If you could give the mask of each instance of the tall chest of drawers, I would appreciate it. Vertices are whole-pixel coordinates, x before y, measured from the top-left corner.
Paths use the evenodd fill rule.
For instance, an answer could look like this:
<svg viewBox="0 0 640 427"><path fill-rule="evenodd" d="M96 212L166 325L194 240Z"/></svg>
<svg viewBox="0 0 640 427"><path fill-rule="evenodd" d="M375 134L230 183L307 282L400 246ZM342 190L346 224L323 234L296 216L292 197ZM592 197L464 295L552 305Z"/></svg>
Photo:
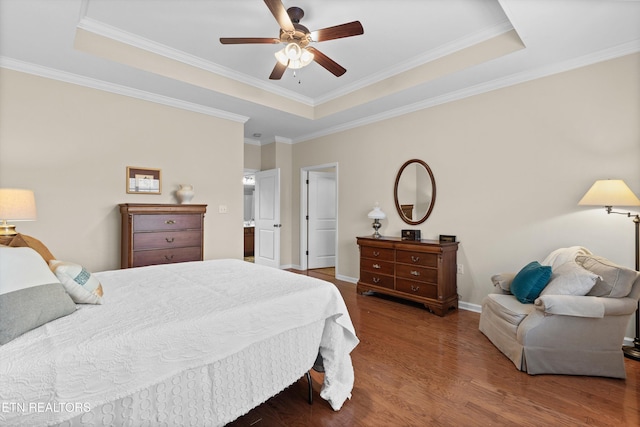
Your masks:
<svg viewBox="0 0 640 427"><path fill-rule="evenodd" d="M122 224L121 247L121 268L137 267L151 265L203 260L204 216L206 212L206 205L142 204L119 204Z"/></svg>
<svg viewBox="0 0 640 427"><path fill-rule="evenodd" d="M360 249L360 278L357 284L357 292L362 294L370 291L394 296L422 303L426 308L443 317L449 310L458 308L457 280L456 278L458 242L441 242L428 240L412 241L389 237L374 238L370 237L358 237L357 242Z"/></svg>

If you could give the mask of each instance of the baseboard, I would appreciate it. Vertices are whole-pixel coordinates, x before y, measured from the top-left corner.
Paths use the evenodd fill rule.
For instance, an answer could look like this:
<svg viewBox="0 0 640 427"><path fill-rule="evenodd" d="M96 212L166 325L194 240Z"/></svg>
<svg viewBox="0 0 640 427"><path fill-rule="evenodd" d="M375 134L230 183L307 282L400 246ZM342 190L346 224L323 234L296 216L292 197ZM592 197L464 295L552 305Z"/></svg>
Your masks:
<svg viewBox="0 0 640 427"><path fill-rule="evenodd" d="M458 304L459 309L470 311L478 313L481 313L482 310L481 305L475 304L470 303L462 301L459 301Z"/></svg>
<svg viewBox="0 0 640 427"><path fill-rule="evenodd" d="M336 274L336 279L354 284L357 284L358 280L357 278Z"/></svg>

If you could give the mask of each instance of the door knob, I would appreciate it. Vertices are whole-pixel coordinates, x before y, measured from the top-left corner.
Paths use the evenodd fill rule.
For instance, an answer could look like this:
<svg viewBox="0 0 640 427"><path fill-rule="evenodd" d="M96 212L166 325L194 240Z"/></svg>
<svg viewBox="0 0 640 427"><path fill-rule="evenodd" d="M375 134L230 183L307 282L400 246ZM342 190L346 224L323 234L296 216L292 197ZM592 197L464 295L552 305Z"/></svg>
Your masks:
<svg viewBox="0 0 640 427"><path fill-rule="evenodd" d="M274 227L277 228L281 228L282 226L282 224L274 224Z"/></svg>

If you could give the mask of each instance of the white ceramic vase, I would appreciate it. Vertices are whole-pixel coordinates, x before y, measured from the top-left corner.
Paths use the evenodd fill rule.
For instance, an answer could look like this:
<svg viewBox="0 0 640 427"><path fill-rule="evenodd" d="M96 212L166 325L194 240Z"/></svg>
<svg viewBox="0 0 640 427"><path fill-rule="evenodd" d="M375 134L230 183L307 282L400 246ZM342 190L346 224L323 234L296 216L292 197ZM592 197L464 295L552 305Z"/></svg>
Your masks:
<svg viewBox="0 0 640 427"><path fill-rule="evenodd" d="M195 193L194 194L193 186L191 185L180 185L180 187L176 192L176 197L180 205L181 204L189 204L193 198Z"/></svg>

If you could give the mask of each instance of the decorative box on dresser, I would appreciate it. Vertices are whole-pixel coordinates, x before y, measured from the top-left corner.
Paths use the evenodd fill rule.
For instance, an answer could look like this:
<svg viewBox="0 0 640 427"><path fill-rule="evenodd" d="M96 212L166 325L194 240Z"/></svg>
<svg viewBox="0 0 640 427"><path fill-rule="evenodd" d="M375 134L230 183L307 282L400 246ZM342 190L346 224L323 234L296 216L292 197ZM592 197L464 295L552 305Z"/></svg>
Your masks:
<svg viewBox="0 0 640 427"><path fill-rule="evenodd" d="M134 204L128 203L119 205L120 209L122 226L121 245L121 268L137 267L151 265L203 260L204 217L207 205L191 204Z"/></svg>
<svg viewBox="0 0 640 427"><path fill-rule="evenodd" d="M458 308L457 280L456 274L458 242L442 242L430 240L404 240L392 237L357 237L357 243L360 249L360 278L357 284L357 292L361 294L370 291L394 296L422 303L429 310L440 316L444 316L449 310Z"/></svg>

